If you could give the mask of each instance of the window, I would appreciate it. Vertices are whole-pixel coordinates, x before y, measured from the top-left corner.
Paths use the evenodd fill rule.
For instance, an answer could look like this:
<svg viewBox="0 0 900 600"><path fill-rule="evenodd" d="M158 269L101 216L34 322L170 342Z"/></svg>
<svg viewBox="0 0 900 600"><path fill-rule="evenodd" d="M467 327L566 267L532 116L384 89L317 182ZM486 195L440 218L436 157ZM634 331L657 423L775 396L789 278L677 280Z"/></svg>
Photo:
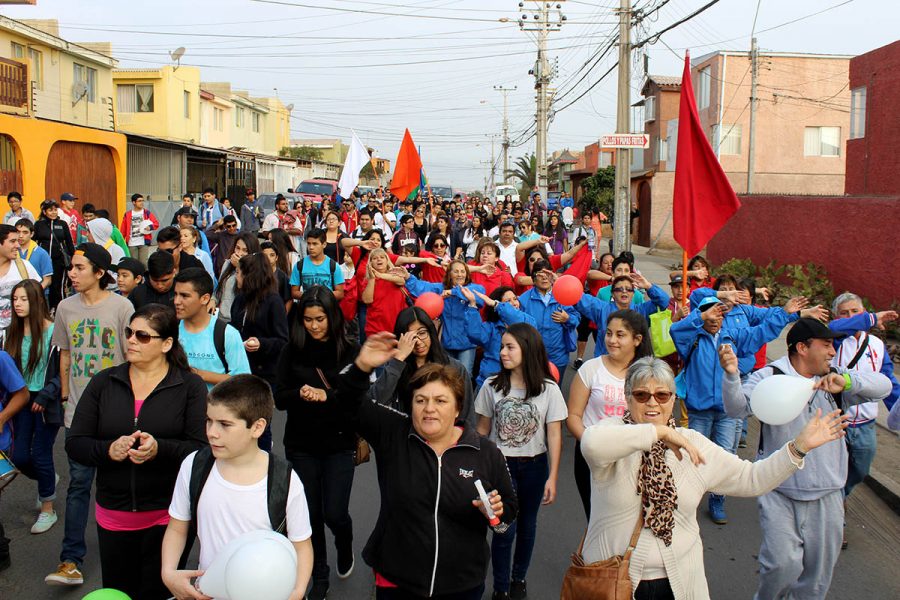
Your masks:
<svg viewBox="0 0 900 600"><path fill-rule="evenodd" d="M855 139L865 137L866 119L866 96L867 88L864 86L851 90L851 113L850 132L849 139Z"/></svg>
<svg viewBox="0 0 900 600"><path fill-rule="evenodd" d="M87 87L84 96L88 102L95 103L97 99L97 81L98 79L97 70L77 63L73 63L73 83L84 82ZM74 98L77 100L81 98Z"/></svg>
<svg viewBox="0 0 900 600"><path fill-rule="evenodd" d="M663 156L666 161L666 171L674 171L676 166L676 162L678 131L678 119L673 119L668 121L667 130L667 138L664 144L665 153Z"/></svg>
<svg viewBox="0 0 900 600"><path fill-rule="evenodd" d="M254 111L251 116L252 120L252 131L256 133L260 132L260 128L261 114Z"/></svg>
<svg viewBox="0 0 900 600"><path fill-rule="evenodd" d="M213 107L213 129L217 131L224 131L224 110L219 108Z"/></svg>
<svg viewBox="0 0 900 600"><path fill-rule="evenodd" d="M24 45L15 42L11 42L11 57L14 59L24 59L26 49Z"/></svg>
<svg viewBox="0 0 900 600"><path fill-rule="evenodd" d="M190 117L190 92L184 90L183 95L183 104L184 118L189 119Z"/></svg>
<svg viewBox="0 0 900 600"><path fill-rule="evenodd" d="M708 66L699 70L698 76L697 101L699 110L709 107L710 103L711 81L711 67Z"/></svg>
<svg viewBox="0 0 900 600"><path fill-rule="evenodd" d="M644 121L647 122L654 121L656 117L656 96L651 96L646 98L645 97L644 110Z"/></svg>
<svg viewBox="0 0 900 600"><path fill-rule="evenodd" d="M117 89L118 111L124 113L150 113L154 112L154 90L153 85L118 85Z"/></svg>
<svg viewBox="0 0 900 600"><path fill-rule="evenodd" d="M738 124L722 124L721 126L717 125L713 125L713 138L718 144L718 155L741 155L742 126Z"/></svg>
<svg viewBox="0 0 900 600"><path fill-rule="evenodd" d="M43 72L42 53L38 50L32 48L28 48L28 58L31 64L31 80L34 84L34 87L39 90L43 90Z"/></svg>
<svg viewBox="0 0 900 600"><path fill-rule="evenodd" d="M840 127L806 127L804 131L804 156L823 156L836 157L840 156Z"/></svg>
<svg viewBox="0 0 900 600"><path fill-rule="evenodd" d="M244 109L240 107L235 107L235 126L239 128L244 128Z"/></svg>

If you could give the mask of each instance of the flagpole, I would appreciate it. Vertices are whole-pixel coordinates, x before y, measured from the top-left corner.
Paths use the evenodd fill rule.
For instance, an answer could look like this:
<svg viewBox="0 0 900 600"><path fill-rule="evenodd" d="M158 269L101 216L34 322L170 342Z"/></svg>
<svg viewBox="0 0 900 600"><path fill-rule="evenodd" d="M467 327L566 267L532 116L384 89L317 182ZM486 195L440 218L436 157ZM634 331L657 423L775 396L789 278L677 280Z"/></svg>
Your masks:
<svg viewBox="0 0 900 600"><path fill-rule="evenodd" d="M683 305L689 305L688 288L688 255L686 250L683 250L682 263L682 287Z"/></svg>

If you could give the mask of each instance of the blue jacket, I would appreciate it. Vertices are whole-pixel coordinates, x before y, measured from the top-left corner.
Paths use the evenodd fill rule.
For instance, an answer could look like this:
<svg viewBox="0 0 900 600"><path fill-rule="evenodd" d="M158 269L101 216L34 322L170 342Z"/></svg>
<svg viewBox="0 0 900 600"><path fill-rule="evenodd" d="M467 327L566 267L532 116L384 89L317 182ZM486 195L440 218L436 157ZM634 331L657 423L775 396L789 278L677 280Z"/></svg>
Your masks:
<svg viewBox="0 0 900 600"><path fill-rule="evenodd" d="M597 326L598 335L595 344L594 356L597 357L608 353L605 344L605 332L609 315L619 310L614 302L603 300L585 293L575 307L583 316L594 322ZM667 309L670 301L668 294L658 286L653 285L647 291L650 301L639 304L632 303L630 309L644 316L649 321L649 316L661 309Z"/></svg>
<svg viewBox="0 0 900 600"><path fill-rule="evenodd" d="M501 320L492 323L484 322L478 310L469 306L466 310L466 332L471 342L483 347L484 352L476 382L479 389L486 379L500 371L499 355L502 337L508 325L521 322L536 326L535 320L529 315L515 308L507 302L502 302L497 304L495 309Z"/></svg>
<svg viewBox="0 0 900 600"><path fill-rule="evenodd" d="M695 309L685 318L671 325L670 333L679 354L685 362L684 379L687 391L685 401L686 406L693 411L713 410L724 412L722 396L722 382L724 372L719 362L718 347L724 344L730 344L736 355L751 354L758 350L762 345L778 337L783 327L778 319L766 319L758 326L729 329L722 328L715 337L704 329L700 311Z"/></svg>
<svg viewBox="0 0 900 600"><path fill-rule="evenodd" d="M220 219L224 218L225 212L221 203L216 199L210 209L205 202L201 202L200 206L198 209L198 216L196 220L198 226L202 231L208 228L213 224Z"/></svg>
<svg viewBox="0 0 900 600"><path fill-rule="evenodd" d="M774 319L776 324L780 323L782 327L799 319L800 315L799 311L795 313L789 314L782 309L760 307L749 305L737 304L724 316L722 328L730 330L755 326L759 325L767 319ZM748 354L738 354L739 373L743 376L749 374L753 369L756 363L755 353L759 348ZM716 296L716 290L709 288L699 288L690 295L691 308L696 309L701 301L707 297Z"/></svg>
<svg viewBox="0 0 900 600"><path fill-rule="evenodd" d="M842 334L842 338L834 339L834 345L836 349L840 346L843 337L855 334L860 331L867 331L875 325L878 319L875 313L861 313L850 317L831 321L828 326L833 332ZM886 376L891 381L891 393L883 400L889 411L900 398L900 385L894 373L894 365L890 357L887 353L883 358L880 373Z"/></svg>
<svg viewBox="0 0 900 600"><path fill-rule="evenodd" d="M441 338L444 348L455 351L466 350L475 347L466 332L466 310L468 306L468 301L457 288L453 288L450 296L444 298L444 309L442 315L442 331ZM441 295L444 291L443 285L439 283L428 282L420 280L414 276L410 276L406 282L406 287L413 296L417 297L426 292L432 292ZM483 286L476 284L470 284L465 287L471 290L484 294L485 290ZM476 303L481 306L484 302L476 296Z"/></svg>
<svg viewBox="0 0 900 600"><path fill-rule="evenodd" d="M567 365L570 353L576 349L577 337L577 327L580 320L580 314L571 306L563 306L553 297L552 292L548 290L549 303L545 304L538 289L534 286L519 297L522 309L534 319L538 330L543 340L549 360L556 365ZM563 310L569 314L569 320L561 324L552 320L552 313Z"/></svg>

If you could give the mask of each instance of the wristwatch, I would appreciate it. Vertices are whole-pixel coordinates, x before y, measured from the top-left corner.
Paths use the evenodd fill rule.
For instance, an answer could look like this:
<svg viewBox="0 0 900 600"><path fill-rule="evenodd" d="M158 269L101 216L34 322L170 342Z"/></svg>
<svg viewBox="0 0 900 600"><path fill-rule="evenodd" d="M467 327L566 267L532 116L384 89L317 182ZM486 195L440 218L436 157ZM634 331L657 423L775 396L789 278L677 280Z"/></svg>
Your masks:
<svg viewBox="0 0 900 600"><path fill-rule="evenodd" d="M808 452L804 452L799 449L795 441L791 440L789 443L789 447L791 451L795 453L800 459L804 459L807 456Z"/></svg>

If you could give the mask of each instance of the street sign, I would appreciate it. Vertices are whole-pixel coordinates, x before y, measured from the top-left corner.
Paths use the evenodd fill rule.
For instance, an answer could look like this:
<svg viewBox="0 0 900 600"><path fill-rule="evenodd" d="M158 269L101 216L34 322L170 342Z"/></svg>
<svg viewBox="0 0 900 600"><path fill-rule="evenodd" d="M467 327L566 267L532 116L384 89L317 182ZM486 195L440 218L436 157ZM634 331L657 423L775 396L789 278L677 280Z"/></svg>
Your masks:
<svg viewBox="0 0 900 600"><path fill-rule="evenodd" d="M601 137L601 146L609 148L649 148L649 135L645 134L610 134Z"/></svg>

